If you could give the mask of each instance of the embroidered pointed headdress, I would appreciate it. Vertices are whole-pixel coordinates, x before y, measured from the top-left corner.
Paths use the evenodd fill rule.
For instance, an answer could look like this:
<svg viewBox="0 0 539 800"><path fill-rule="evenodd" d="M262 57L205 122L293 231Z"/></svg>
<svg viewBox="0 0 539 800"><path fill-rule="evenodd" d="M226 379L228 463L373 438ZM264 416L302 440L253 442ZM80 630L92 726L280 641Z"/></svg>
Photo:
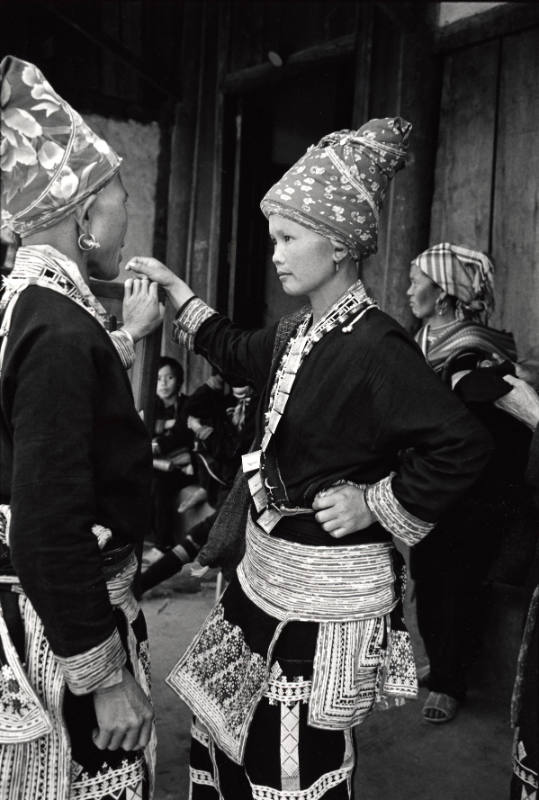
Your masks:
<svg viewBox="0 0 539 800"><path fill-rule="evenodd" d="M359 259L376 251L379 213L390 181L394 174L405 165L408 138L412 125L399 117L370 120L358 130L342 130L324 136L317 145L311 146L307 151L266 194L261 203L261 208L266 218L275 213L293 220L328 238L334 239L344 244L354 259Z"/></svg>
<svg viewBox="0 0 539 800"><path fill-rule="evenodd" d="M2 180L2 226L22 236L53 225L71 212L81 201L104 186L119 170L121 160L105 141L93 132L74 109L56 93L36 66L13 56L7 56L0 62L2 129L1 162Z"/></svg>

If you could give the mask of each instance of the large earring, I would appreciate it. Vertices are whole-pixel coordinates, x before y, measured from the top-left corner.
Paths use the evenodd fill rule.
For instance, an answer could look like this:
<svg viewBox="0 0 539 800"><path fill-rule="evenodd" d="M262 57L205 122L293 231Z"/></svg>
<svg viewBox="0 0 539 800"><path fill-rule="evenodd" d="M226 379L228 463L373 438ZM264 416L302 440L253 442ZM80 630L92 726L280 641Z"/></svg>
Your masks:
<svg viewBox="0 0 539 800"><path fill-rule="evenodd" d="M435 300L435 305L436 311L439 316L443 316L447 311L448 308L446 300L439 297Z"/></svg>
<svg viewBox="0 0 539 800"><path fill-rule="evenodd" d="M336 259L334 259L335 272L338 273L338 272L340 268L340 261Z"/></svg>
<svg viewBox="0 0 539 800"><path fill-rule="evenodd" d="M100 248L100 244L91 233L81 233L78 238L78 245L81 251L91 251Z"/></svg>

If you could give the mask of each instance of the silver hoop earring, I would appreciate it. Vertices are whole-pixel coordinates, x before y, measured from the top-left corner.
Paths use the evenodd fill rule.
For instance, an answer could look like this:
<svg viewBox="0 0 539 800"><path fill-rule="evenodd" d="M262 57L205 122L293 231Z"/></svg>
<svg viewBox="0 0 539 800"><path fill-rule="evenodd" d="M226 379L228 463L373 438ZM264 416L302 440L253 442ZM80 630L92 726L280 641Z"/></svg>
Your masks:
<svg viewBox="0 0 539 800"><path fill-rule="evenodd" d="M91 251L100 248L100 244L91 233L81 233L78 238L78 246L80 250L85 251Z"/></svg>

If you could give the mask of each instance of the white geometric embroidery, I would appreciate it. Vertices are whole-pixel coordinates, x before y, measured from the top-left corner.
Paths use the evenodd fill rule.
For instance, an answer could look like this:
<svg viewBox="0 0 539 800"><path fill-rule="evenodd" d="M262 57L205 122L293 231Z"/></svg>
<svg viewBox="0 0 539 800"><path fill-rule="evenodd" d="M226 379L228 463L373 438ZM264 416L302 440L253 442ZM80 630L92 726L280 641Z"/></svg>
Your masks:
<svg viewBox="0 0 539 800"><path fill-rule="evenodd" d="M208 771L196 769L190 767L189 771L190 775L190 779L193 784L203 785L210 786L215 788L215 784L214 780L212 776Z"/></svg>
<svg viewBox="0 0 539 800"><path fill-rule="evenodd" d="M281 726L280 730L281 758L281 779L282 789L290 791L300 789L299 760L299 715L300 703L297 703L291 707L281 703Z"/></svg>
<svg viewBox="0 0 539 800"><path fill-rule="evenodd" d="M125 759L120 767L115 769L105 764L94 776L90 776L83 772L79 776L77 782L72 784L71 793L72 800L101 800L102 797L110 795L111 798L119 798L124 791L131 790L131 795L127 794L127 800L142 800L142 790L145 783L146 769L144 757L142 756L135 761L130 763Z"/></svg>
<svg viewBox="0 0 539 800"><path fill-rule="evenodd" d="M279 703L284 703L285 705L292 706L299 702L308 703L311 694L312 680L306 680L301 677L295 679L289 680L285 677L278 662L275 662L271 670L268 687L264 695L269 701L270 706Z"/></svg>
<svg viewBox="0 0 539 800"><path fill-rule="evenodd" d="M266 786L251 784L253 800L320 800L331 789L348 779L351 769L340 769L327 773L322 776L309 787L302 790L277 790Z"/></svg>

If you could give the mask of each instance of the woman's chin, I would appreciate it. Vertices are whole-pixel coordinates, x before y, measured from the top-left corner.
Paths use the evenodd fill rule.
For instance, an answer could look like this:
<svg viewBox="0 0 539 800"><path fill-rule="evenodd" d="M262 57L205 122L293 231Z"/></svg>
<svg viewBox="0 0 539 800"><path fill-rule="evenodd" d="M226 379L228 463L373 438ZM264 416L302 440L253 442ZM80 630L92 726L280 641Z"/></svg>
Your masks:
<svg viewBox="0 0 539 800"><path fill-rule="evenodd" d="M283 292L289 296L300 296L305 293L297 290L297 287L292 286L285 281L281 283Z"/></svg>

